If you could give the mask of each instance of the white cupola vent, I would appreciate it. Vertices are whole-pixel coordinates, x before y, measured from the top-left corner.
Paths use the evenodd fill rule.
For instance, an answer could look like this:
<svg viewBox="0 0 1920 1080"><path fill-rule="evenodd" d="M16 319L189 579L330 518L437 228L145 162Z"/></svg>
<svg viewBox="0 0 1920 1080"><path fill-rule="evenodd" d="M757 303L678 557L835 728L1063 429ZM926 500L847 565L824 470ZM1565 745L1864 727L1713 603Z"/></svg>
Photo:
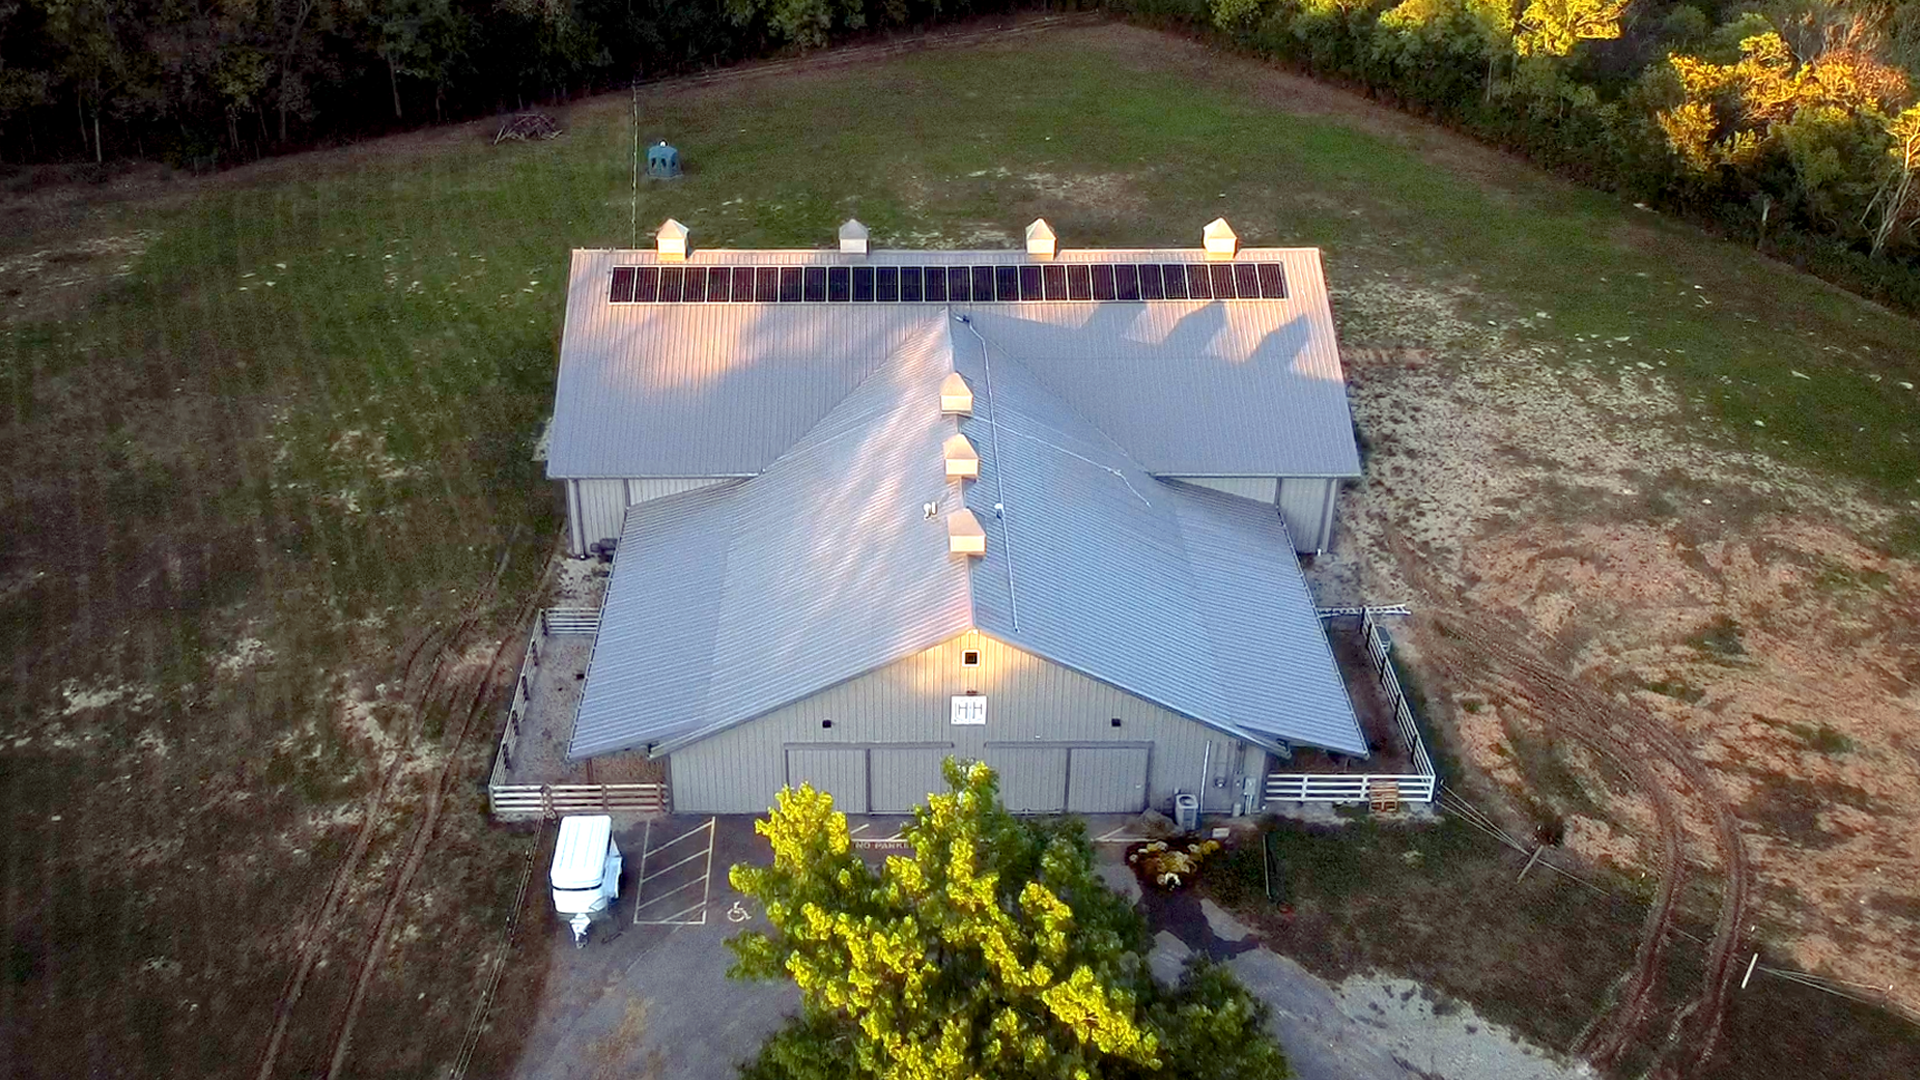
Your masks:
<svg viewBox="0 0 1920 1080"><path fill-rule="evenodd" d="M659 261L684 261L688 251L689 228L675 219L669 218L661 225L656 234L656 246Z"/></svg>
<svg viewBox="0 0 1920 1080"><path fill-rule="evenodd" d="M947 517L950 553L978 556L985 555L987 536L972 511L962 508Z"/></svg>
<svg viewBox="0 0 1920 1080"><path fill-rule="evenodd" d="M1057 252L1057 238L1054 231L1044 218L1037 218L1025 229L1026 249L1030 257L1043 260L1052 260Z"/></svg>
<svg viewBox="0 0 1920 1080"><path fill-rule="evenodd" d="M840 251L844 254L865 256L869 249L869 229L857 220L849 218L840 228L838 234Z"/></svg>
<svg viewBox="0 0 1920 1080"><path fill-rule="evenodd" d="M1203 231L1203 244L1208 260L1224 260L1231 259L1236 255L1238 245L1237 236L1223 217L1217 218L1206 226Z"/></svg>
<svg viewBox="0 0 1920 1080"><path fill-rule="evenodd" d="M956 434L946 439L943 445L947 478L977 479L979 475L980 463L979 455L970 441L964 434Z"/></svg>
<svg viewBox="0 0 1920 1080"><path fill-rule="evenodd" d="M942 414L971 416L973 407L973 398L970 388L962 376L956 372L951 372L945 378L940 388L940 405Z"/></svg>

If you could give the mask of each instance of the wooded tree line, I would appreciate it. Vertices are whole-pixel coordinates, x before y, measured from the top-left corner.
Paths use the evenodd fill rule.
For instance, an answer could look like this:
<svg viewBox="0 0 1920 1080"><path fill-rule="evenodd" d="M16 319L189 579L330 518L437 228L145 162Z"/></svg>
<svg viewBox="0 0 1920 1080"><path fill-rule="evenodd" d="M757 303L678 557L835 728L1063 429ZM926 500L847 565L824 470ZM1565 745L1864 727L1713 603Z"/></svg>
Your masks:
<svg viewBox="0 0 1920 1080"><path fill-rule="evenodd" d="M788 44L813 46L854 30L923 24L1023 6L1015 0L0 0L0 162L102 161L135 157L207 165L432 121L472 117L768 53Z"/></svg>
<svg viewBox="0 0 1920 1080"><path fill-rule="evenodd" d="M1920 182L1920 115L1912 80L1920 65L1920 4L1896 0L1110 0L1139 15L1212 28L1249 49L1321 75L1347 81L1498 143L1585 182L1697 219L1875 299L1920 313Z"/></svg>

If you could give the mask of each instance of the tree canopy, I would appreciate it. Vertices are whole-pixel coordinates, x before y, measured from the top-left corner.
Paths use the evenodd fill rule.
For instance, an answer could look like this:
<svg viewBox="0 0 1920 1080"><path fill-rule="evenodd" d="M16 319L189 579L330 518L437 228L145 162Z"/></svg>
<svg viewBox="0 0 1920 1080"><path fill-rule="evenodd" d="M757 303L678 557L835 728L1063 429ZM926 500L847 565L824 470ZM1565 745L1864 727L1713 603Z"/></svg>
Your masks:
<svg viewBox="0 0 1920 1080"><path fill-rule="evenodd" d="M950 793L932 795L902 832L912 851L873 869L854 851L844 815L833 810L831 797L805 786L780 792L776 808L755 827L773 846L772 866L733 866L733 887L763 903L771 931L744 933L732 940L738 977L793 979L802 992L802 1015L773 1037L743 1072L754 1080L868 1077L901 1080L1031 1078L1228 1077L1264 1080L1288 1076L1284 1053L1263 1031L1268 1010L1221 967L1190 965L1176 988L1157 984L1146 965L1147 936L1139 916L1099 880L1084 829L1076 822L1015 819L999 802L995 773L983 764L947 764Z"/></svg>

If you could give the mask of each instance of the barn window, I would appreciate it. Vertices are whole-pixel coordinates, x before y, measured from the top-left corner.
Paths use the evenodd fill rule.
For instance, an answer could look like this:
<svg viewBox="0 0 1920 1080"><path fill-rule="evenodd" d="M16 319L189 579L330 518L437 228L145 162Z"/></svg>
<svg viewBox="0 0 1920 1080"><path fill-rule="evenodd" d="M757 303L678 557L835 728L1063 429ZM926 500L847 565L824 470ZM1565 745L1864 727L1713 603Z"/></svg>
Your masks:
<svg viewBox="0 0 1920 1080"><path fill-rule="evenodd" d="M820 726L824 729L830 729L833 725L833 721L830 719L823 719Z"/></svg>
<svg viewBox="0 0 1920 1080"><path fill-rule="evenodd" d="M965 667L976 667L980 665L980 650L963 650L962 655L962 665Z"/></svg>
<svg viewBox="0 0 1920 1080"><path fill-rule="evenodd" d="M1122 719L1117 717L1111 719L1111 727L1118 728L1122 726Z"/></svg>

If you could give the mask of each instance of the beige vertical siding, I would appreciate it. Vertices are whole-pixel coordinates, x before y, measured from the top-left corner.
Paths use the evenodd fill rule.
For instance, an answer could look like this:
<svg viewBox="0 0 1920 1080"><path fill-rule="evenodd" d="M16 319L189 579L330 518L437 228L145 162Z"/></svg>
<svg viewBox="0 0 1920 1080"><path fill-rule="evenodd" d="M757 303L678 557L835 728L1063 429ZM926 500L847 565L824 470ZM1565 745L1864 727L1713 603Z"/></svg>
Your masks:
<svg viewBox="0 0 1920 1080"><path fill-rule="evenodd" d="M1278 479L1273 477L1173 477L1188 483L1259 502L1272 503L1276 501Z"/></svg>
<svg viewBox="0 0 1920 1080"><path fill-rule="evenodd" d="M1066 758L1054 752L1074 746L1135 745L1147 753L1147 805L1166 808L1176 789L1190 791L1200 784L1207 744L1213 742L1214 773L1227 782L1221 788L1207 782L1204 805L1211 811L1229 810L1238 796L1237 771L1249 758L1238 741L1150 703L982 635L970 633L671 754L675 809L689 813L761 813L788 779L788 747L829 745L885 751L867 773L937 756L1002 761L1025 746L1040 750L1048 762ZM961 727L950 723L952 697L973 690L988 698L986 725ZM905 791L891 778L868 788L891 804ZM962 667L962 651L977 649L982 654L979 667ZM1051 784L1034 776L1022 782L1037 791ZM908 749L924 752L902 757L894 752ZM1049 800L1065 800L1064 779L1061 792Z"/></svg>
<svg viewBox="0 0 1920 1080"><path fill-rule="evenodd" d="M632 505L670 495L728 482L726 478L588 478L565 481L568 488L569 536L572 554L583 557L593 543L622 535L625 512Z"/></svg>
<svg viewBox="0 0 1920 1080"><path fill-rule="evenodd" d="M1298 551L1305 553L1323 550L1329 545L1333 502L1339 480L1327 478L1282 478L1279 483L1278 504Z"/></svg>
<svg viewBox="0 0 1920 1080"><path fill-rule="evenodd" d="M579 523L578 534L587 547L599 541L618 538L621 534L627 502L626 481L619 479L582 479L573 482L577 487L576 508Z"/></svg>
<svg viewBox="0 0 1920 1080"><path fill-rule="evenodd" d="M727 482L718 478L631 478L626 481L628 506L666 496Z"/></svg>

